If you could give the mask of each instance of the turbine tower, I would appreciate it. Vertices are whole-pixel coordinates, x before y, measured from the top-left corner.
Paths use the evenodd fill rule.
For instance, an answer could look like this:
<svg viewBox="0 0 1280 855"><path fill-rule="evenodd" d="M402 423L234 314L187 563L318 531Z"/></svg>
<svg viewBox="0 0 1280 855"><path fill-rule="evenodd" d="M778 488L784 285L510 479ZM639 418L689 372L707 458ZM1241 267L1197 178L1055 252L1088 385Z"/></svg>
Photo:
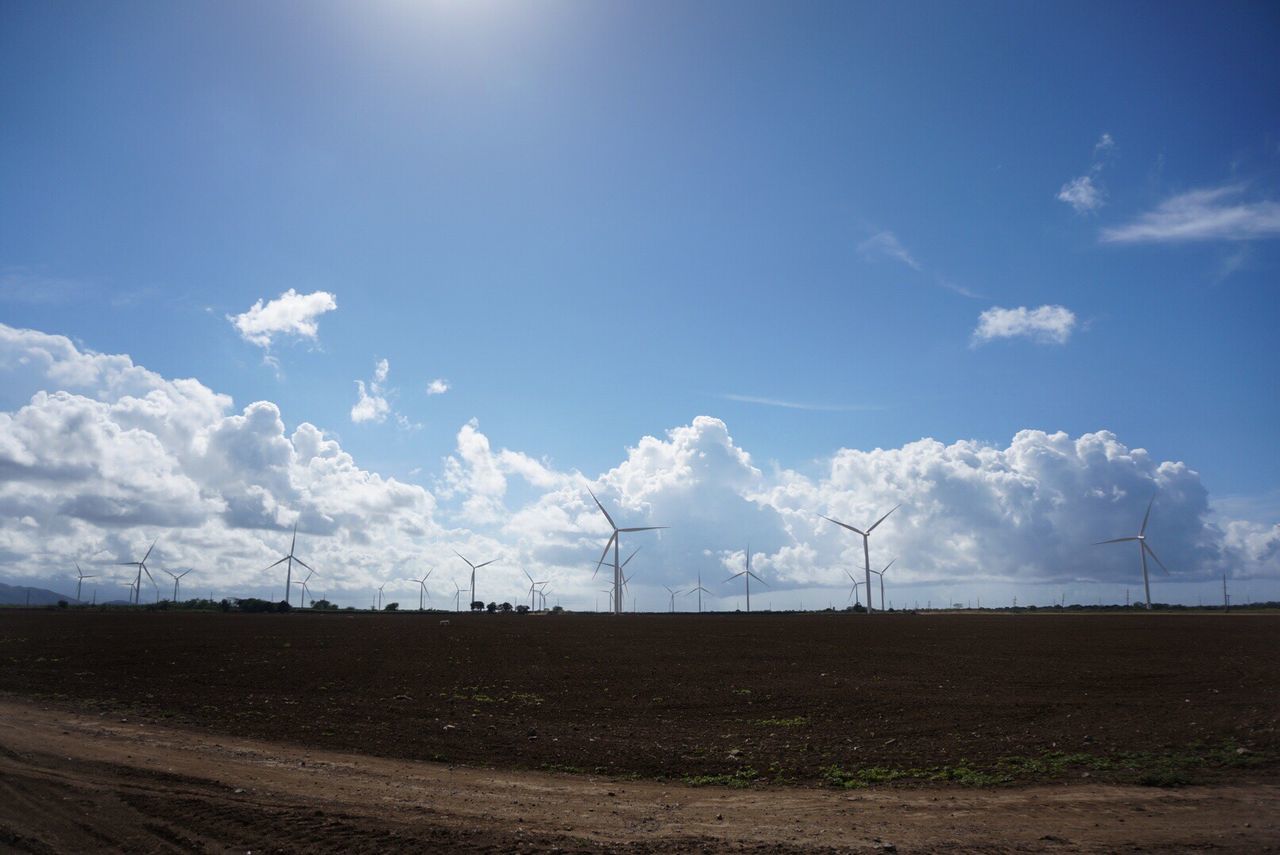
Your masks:
<svg viewBox="0 0 1280 855"><path fill-rule="evenodd" d="M530 581L530 587L528 592L530 596L530 610L535 610L535 605L537 601L536 597L539 592L538 586L543 586L547 584L549 580L539 581L535 581L523 566L522 571Z"/></svg>
<svg viewBox="0 0 1280 855"><path fill-rule="evenodd" d="M746 611L750 613L750 579L755 578L759 583L767 585L763 580L751 571L750 566L750 559L751 555L749 545L746 551L745 569L725 580L726 584L739 577L743 577L746 584Z"/></svg>
<svg viewBox="0 0 1280 855"><path fill-rule="evenodd" d="M155 585L154 581L145 564L158 540L157 538L140 561L130 562L120 562L117 566L136 566L138 569L136 579L132 586L134 593L134 600L135 604L140 604L140 593L141 579L144 572Z"/></svg>
<svg viewBox="0 0 1280 855"><path fill-rule="evenodd" d="M309 573L300 583L302 590L300 594L299 609L305 606L305 598L310 596L308 584L313 575L315 575L315 571L309 569Z"/></svg>
<svg viewBox="0 0 1280 855"><path fill-rule="evenodd" d="M180 579L191 572L193 568L189 568L181 574L175 574L167 569L163 571L174 579L174 585L173 602L178 603L178 592Z"/></svg>
<svg viewBox="0 0 1280 855"><path fill-rule="evenodd" d="M312 568L294 555L296 544L296 540L298 523L295 521L290 549L288 554L265 569L270 570L282 563L287 563L286 588L284 599L285 603L289 601L291 595L292 573L292 564L296 562L308 570L312 570Z"/></svg>
<svg viewBox="0 0 1280 855"><path fill-rule="evenodd" d="M1147 610L1152 609L1150 593L1147 562L1146 558L1148 554L1155 560L1160 568L1168 575L1168 570L1147 542L1145 534L1155 496L1153 495L1149 503L1138 534L1134 536L1122 537L1095 543L1094 545L1134 541L1138 542L1139 546L1145 594L1145 601L1144 605Z"/></svg>
<svg viewBox="0 0 1280 855"><path fill-rule="evenodd" d="M618 568L623 571L627 565L636 555L641 550L638 546ZM617 599L616 590L607 591L611 598L610 602L612 603ZM623 588L625 589L630 577L623 577ZM601 565L598 565L592 577L593 581L597 574Z"/></svg>
<svg viewBox="0 0 1280 855"><path fill-rule="evenodd" d="M419 611L424 610L425 603L425 599L430 597L425 584L435 568L431 568L425 576L420 579L409 579L409 581L414 581L420 585L420 600Z"/></svg>
<svg viewBox="0 0 1280 855"><path fill-rule="evenodd" d="M385 582L377 588L378 592L377 605L376 610L382 610L383 591L387 583Z"/></svg>
<svg viewBox="0 0 1280 855"><path fill-rule="evenodd" d="M83 580L86 578L96 578L98 574L84 574L77 562L75 564L78 576L76 601L81 602L81 591Z"/></svg>
<svg viewBox="0 0 1280 855"><path fill-rule="evenodd" d="M819 515L823 518L857 534L863 538L864 548L864 560L865 582L868 592L868 614L872 613L874 609L871 600L871 589L870 580L871 574L869 558L869 537L873 530L901 505L896 506L876 521L864 531L824 515Z"/></svg>
<svg viewBox="0 0 1280 855"><path fill-rule="evenodd" d="M460 597L461 593L464 589L454 581L455 589L455 612L460 612Z"/></svg>
<svg viewBox="0 0 1280 855"><path fill-rule="evenodd" d="M896 558L890 561L885 567L878 571L870 571L879 577L881 600L881 611L885 611L884 578L884 574L892 564L896 562ZM869 601L870 599L870 592L869 594Z"/></svg>
<svg viewBox="0 0 1280 855"><path fill-rule="evenodd" d="M497 558L480 564L473 564L470 560L463 556L454 549L455 554L465 562L471 568L470 583L470 590L471 602L475 603L475 588L476 570L482 567L495 563Z"/></svg>
<svg viewBox="0 0 1280 855"><path fill-rule="evenodd" d="M612 533L597 564L596 572L603 566L611 545L613 550L614 587L615 591L614 602L614 614L620 615L622 611L621 591L623 582L621 569L623 565L619 563L620 539L620 534L664 529L668 526L654 526L619 528L591 490L587 488L590 494L612 529Z"/></svg>
<svg viewBox="0 0 1280 855"><path fill-rule="evenodd" d="M698 576L698 582L697 586L686 593L687 594L698 593L698 613L700 614L702 610L701 594L705 592L706 593L711 594L712 592L702 586L699 569Z"/></svg>

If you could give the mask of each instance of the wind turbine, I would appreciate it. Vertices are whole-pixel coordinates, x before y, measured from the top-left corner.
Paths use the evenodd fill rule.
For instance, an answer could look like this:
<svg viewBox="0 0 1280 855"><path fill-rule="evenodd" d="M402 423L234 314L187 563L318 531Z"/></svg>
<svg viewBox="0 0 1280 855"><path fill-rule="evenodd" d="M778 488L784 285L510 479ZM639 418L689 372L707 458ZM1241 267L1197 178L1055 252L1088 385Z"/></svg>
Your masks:
<svg viewBox="0 0 1280 855"><path fill-rule="evenodd" d="M475 570L493 563L498 559L494 559L480 564L474 564L455 550L456 555L464 561L471 568L470 585L470 590L471 602L475 602Z"/></svg>
<svg viewBox="0 0 1280 855"><path fill-rule="evenodd" d="M546 611L547 609L547 599L546 594L549 589L545 587L546 582L543 582L544 587L538 590L538 595L540 599L541 606L541 610Z"/></svg>
<svg viewBox="0 0 1280 855"><path fill-rule="evenodd" d="M288 554L265 569L269 570L282 563L287 563L286 590L284 599L285 603L289 601L291 593L292 563L296 562L308 570L312 570L312 568L294 555L296 544L297 529L298 523L295 521L290 549Z"/></svg>
<svg viewBox="0 0 1280 855"><path fill-rule="evenodd" d="M864 560L865 582L868 592L868 615L874 611L871 599L871 593L870 579L871 573L869 559L869 536L872 532L878 526L901 505L896 506L876 521L864 531L824 515L819 515L823 518L857 534L863 538L864 548Z"/></svg>
<svg viewBox="0 0 1280 855"><path fill-rule="evenodd" d="M620 534L664 529L668 526L655 526L619 528L591 490L587 488L589 493L611 526L612 532L599 560L597 565L596 572L603 566L611 545L613 550L614 587L615 591L614 602L614 614L622 614L621 590L624 582L622 575L622 566L619 562L620 540Z"/></svg>
<svg viewBox="0 0 1280 855"><path fill-rule="evenodd" d="M455 589L455 612L460 612L460 597L461 593L464 589L454 581Z"/></svg>
<svg viewBox="0 0 1280 855"><path fill-rule="evenodd" d="M377 610L381 610L382 608L383 591L387 583L387 582L382 583L378 588Z"/></svg>
<svg viewBox="0 0 1280 855"><path fill-rule="evenodd" d="M427 590L425 583L435 569L433 568L421 579L411 579L408 581L414 581L420 585L420 604L419 609L420 611L424 610L425 602L424 597L429 598L430 596Z"/></svg>
<svg viewBox="0 0 1280 855"><path fill-rule="evenodd" d="M879 571L870 571L879 577L881 598L881 611L885 610L884 583L883 579L885 571L887 571L892 564L896 562L896 558L890 561L887 565ZM870 592L869 594L869 601L870 599Z"/></svg>
<svg viewBox="0 0 1280 855"><path fill-rule="evenodd" d="M536 601L535 597L538 592L538 586L542 585L546 585L549 580L539 581L535 581L523 566L522 570L531 583L529 588L530 602L530 609L534 611Z"/></svg>
<svg viewBox="0 0 1280 855"><path fill-rule="evenodd" d="M181 574L175 574L167 569L163 571L174 579L174 585L173 602L178 603L178 592L180 579L191 572L193 568L189 568Z"/></svg>
<svg viewBox="0 0 1280 855"><path fill-rule="evenodd" d="M1149 503L1139 532L1136 536L1122 537L1095 543L1094 545L1134 541L1139 542L1141 563L1145 593L1145 609L1150 610L1152 606L1151 601L1146 557L1148 553L1157 563L1160 568L1168 575L1169 571L1146 541L1145 533L1155 496L1153 495Z"/></svg>
<svg viewBox="0 0 1280 855"><path fill-rule="evenodd" d="M142 560L134 562L120 562L117 566L136 566L138 570L135 582L133 584L134 596L135 604L140 604L140 592L141 578L144 572L155 585L154 581L145 564L158 540L158 537L147 551Z"/></svg>
<svg viewBox="0 0 1280 855"><path fill-rule="evenodd" d="M75 564L78 576L76 601L81 602L81 589L82 583L85 578L96 578L98 574L84 574L78 564L78 561Z"/></svg>
<svg viewBox="0 0 1280 855"><path fill-rule="evenodd" d="M860 605L860 600L858 597L859 586L862 584L852 573L845 569L845 573L850 579L853 585L850 596L850 601L854 601L856 605Z"/></svg>
<svg viewBox="0 0 1280 855"><path fill-rule="evenodd" d="M701 593L706 593L711 594L712 592L702 586L699 569L698 576L698 585L693 589L685 593L690 594L697 592L698 596L698 613L702 613Z"/></svg>
<svg viewBox="0 0 1280 855"><path fill-rule="evenodd" d="M299 608L304 607L305 602L305 598L310 597L308 584L311 577L315 575L315 571L309 569L308 575L304 578L300 584L303 590L300 596Z"/></svg>
<svg viewBox="0 0 1280 855"><path fill-rule="evenodd" d="M672 589L668 586L662 586L669 592L670 596L670 612L673 613L675 612L674 605L675 597L681 593Z"/></svg>
<svg viewBox="0 0 1280 855"><path fill-rule="evenodd" d="M739 577L745 577L746 589L746 609L749 614L750 611L750 579L754 578L762 584L765 584L762 579L752 572L750 568L750 550L748 545L746 553L745 569L725 580L725 584Z"/></svg>

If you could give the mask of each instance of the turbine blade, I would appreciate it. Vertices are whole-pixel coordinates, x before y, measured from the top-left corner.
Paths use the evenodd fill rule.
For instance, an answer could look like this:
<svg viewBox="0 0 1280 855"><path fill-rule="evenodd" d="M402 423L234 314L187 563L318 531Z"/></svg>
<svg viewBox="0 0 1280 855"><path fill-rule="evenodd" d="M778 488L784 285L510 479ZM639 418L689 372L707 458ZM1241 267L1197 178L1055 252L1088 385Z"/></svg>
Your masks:
<svg viewBox="0 0 1280 855"><path fill-rule="evenodd" d="M767 582L762 579L753 572L749 571L745 571L752 577L765 586L769 586Z"/></svg>
<svg viewBox="0 0 1280 855"><path fill-rule="evenodd" d="M860 535L865 536L864 532L852 526L829 517L819 514L823 518L844 528Z"/></svg>
<svg viewBox="0 0 1280 855"><path fill-rule="evenodd" d="M1143 547L1146 551L1157 563L1167 576L1172 574L1158 557L1152 548L1143 540Z"/></svg>
<svg viewBox="0 0 1280 855"><path fill-rule="evenodd" d="M728 579L724 580L724 583L728 583L741 576L745 574L746 571L743 571L736 574L731 575Z"/></svg>
<svg viewBox="0 0 1280 855"><path fill-rule="evenodd" d="M270 570L276 566L289 560L290 556L285 556L267 567L266 570Z"/></svg>
<svg viewBox="0 0 1280 855"><path fill-rule="evenodd" d="M625 561L623 561L619 568L625 567L630 560L641 550L638 546Z"/></svg>
<svg viewBox="0 0 1280 855"><path fill-rule="evenodd" d="M622 533L639 532L653 530L667 529L669 526L649 526L647 527L635 527L618 529L618 531Z"/></svg>
<svg viewBox="0 0 1280 855"><path fill-rule="evenodd" d="M308 565L300 559L296 557L293 557L293 560L300 564L302 566L314 573L315 571Z"/></svg>
<svg viewBox="0 0 1280 855"><path fill-rule="evenodd" d="M609 551L617 537L617 532L616 529L607 542L592 577L594 579L600 569L603 565Z"/></svg>
<svg viewBox="0 0 1280 855"><path fill-rule="evenodd" d="M489 565L494 563L499 559L494 559L477 565L473 565L473 570L481 568Z"/></svg>
<svg viewBox="0 0 1280 855"><path fill-rule="evenodd" d="M890 515L902 505L899 503L867 529L867 534L869 534Z"/></svg>
<svg viewBox="0 0 1280 855"><path fill-rule="evenodd" d="M470 561L464 556L459 553L455 550L453 550L457 556L474 569L474 565L472 565Z"/></svg>
<svg viewBox="0 0 1280 855"><path fill-rule="evenodd" d="M612 518L605 509L593 492L588 487L588 491L599 508L608 521L611 527L616 531L617 527Z"/></svg>
<svg viewBox="0 0 1280 855"><path fill-rule="evenodd" d="M158 541L158 537L149 548L141 561L144 563L150 555L155 546Z"/></svg>
<svg viewBox="0 0 1280 855"><path fill-rule="evenodd" d="M1153 495L1146 510L1140 531L1140 535L1145 533L1151 511L1152 506L1154 502L1155 495Z"/></svg>
<svg viewBox="0 0 1280 855"><path fill-rule="evenodd" d="M1133 536L1123 537L1093 543L1092 545L1098 545L1139 540L1139 537Z"/></svg>
<svg viewBox="0 0 1280 855"><path fill-rule="evenodd" d="M886 571L892 566L892 564L896 562L896 558L891 561L879 572L881 576Z"/></svg>

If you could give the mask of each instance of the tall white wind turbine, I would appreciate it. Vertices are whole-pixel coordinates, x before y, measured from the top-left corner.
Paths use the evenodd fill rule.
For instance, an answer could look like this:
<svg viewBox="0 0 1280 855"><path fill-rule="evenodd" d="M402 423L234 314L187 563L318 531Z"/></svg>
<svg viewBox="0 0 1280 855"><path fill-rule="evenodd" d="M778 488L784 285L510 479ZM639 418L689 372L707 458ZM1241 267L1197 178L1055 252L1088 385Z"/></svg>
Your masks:
<svg viewBox="0 0 1280 855"><path fill-rule="evenodd" d="M475 592L476 570L485 566L495 563L497 558L480 564L474 564L464 556L454 550L455 554L465 562L471 568L470 581L470 590L471 602L475 603Z"/></svg>
<svg viewBox="0 0 1280 855"><path fill-rule="evenodd" d="M378 587L377 607L376 610L382 610L383 591L384 591L385 586L389 583L385 582Z"/></svg>
<svg viewBox="0 0 1280 855"><path fill-rule="evenodd" d="M537 596L539 593L539 586L543 586L547 584L549 580L539 581L534 580L525 568L522 567L522 571L526 576L530 582L529 592L530 600L530 610L536 610Z"/></svg>
<svg viewBox="0 0 1280 855"><path fill-rule="evenodd" d="M853 586L848 600L856 605L860 605L860 600L858 596L859 587L862 583L851 573L846 569L844 571L851 581Z"/></svg>
<svg viewBox="0 0 1280 855"><path fill-rule="evenodd" d="M1155 496L1153 495L1149 503L1138 534L1134 536L1116 538L1095 543L1094 545L1098 545L1123 542L1136 541L1139 545L1140 554L1145 594L1145 607L1148 611L1152 608L1146 557L1148 553L1163 571L1168 574L1168 570L1147 542L1145 534Z"/></svg>
<svg viewBox="0 0 1280 855"><path fill-rule="evenodd" d="M886 518L901 506L900 503L876 521L864 531L847 524L824 515L819 516L859 535L863 538L864 548L864 560L865 582L868 593L868 615L874 611L872 602L870 578L871 574L869 558L869 536Z"/></svg>
<svg viewBox="0 0 1280 855"><path fill-rule="evenodd" d="M136 566L138 569L136 578L133 584L134 598L135 604L140 604L140 593L141 579L144 572L154 585L154 580L148 570L145 563L156 545L157 539L149 548L141 561L129 562L119 562L117 566Z"/></svg>
<svg viewBox="0 0 1280 855"><path fill-rule="evenodd" d="M77 600L78 604L81 600L81 591L83 580L86 578L96 578L98 574L84 574L76 561L75 565L78 576L76 601Z"/></svg>
<svg viewBox="0 0 1280 855"><path fill-rule="evenodd" d="M668 526L654 526L619 528L591 490L587 488L590 494L612 529L612 533L606 544L596 568L597 572L604 563L610 548L613 548L614 587L615 591L614 602L614 614L622 614L622 601L621 594L623 581L621 569L623 565L619 562L620 540L620 534L664 529Z"/></svg>
<svg viewBox="0 0 1280 855"><path fill-rule="evenodd" d="M627 565L638 553L641 548L637 547L619 566L619 570L624 570ZM611 605L616 601L621 604L621 599L619 599L617 589L609 591ZM626 584L631 577L622 577L624 591L626 588ZM593 581L597 574L601 565L598 565L592 577Z"/></svg>
<svg viewBox="0 0 1280 855"><path fill-rule="evenodd" d="M301 590L300 595L299 608L303 608L305 605L305 600L310 597L309 587L308 584L311 578L315 575L315 571L308 568L309 571L306 577L301 580L300 584Z"/></svg>
<svg viewBox="0 0 1280 855"><path fill-rule="evenodd" d="M753 578L762 584L768 585L763 580L751 571L750 559L751 555L749 545L746 551L745 569L725 580L726 584L739 577L744 577L746 585L746 611L750 613L750 580Z"/></svg>
<svg viewBox="0 0 1280 855"><path fill-rule="evenodd" d="M460 612L460 596L464 589L454 581L456 591L455 594L455 612Z"/></svg>
<svg viewBox="0 0 1280 855"><path fill-rule="evenodd" d="M670 612L674 614L675 610L674 605L676 596L682 593L664 585L663 587L670 593Z"/></svg>
<svg viewBox="0 0 1280 855"><path fill-rule="evenodd" d="M884 578L884 573L896 562L896 558L890 561L885 567L878 571L870 571L879 577L879 582L881 597L881 603L880 607L881 611L885 611ZM870 592L869 599L870 601Z"/></svg>
<svg viewBox="0 0 1280 855"><path fill-rule="evenodd" d="M429 598L430 596L425 583L430 577L435 568L431 568L425 576L420 579L411 579L408 581L413 581L420 585L420 600L419 611L424 610L425 604L425 598Z"/></svg>
<svg viewBox="0 0 1280 855"><path fill-rule="evenodd" d="M174 579L173 603L178 603L178 594L180 579L191 572L193 568L189 568L181 574L175 574L167 569L163 571Z"/></svg>
<svg viewBox="0 0 1280 855"><path fill-rule="evenodd" d="M290 549L287 555L270 565L266 570L270 570L282 563L287 563L286 588L284 599L285 603L290 600L292 579L292 564L296 562L308 570L312 570L312 568L300 559L295 556L296 540L298 523L295 521Z"/></svg>

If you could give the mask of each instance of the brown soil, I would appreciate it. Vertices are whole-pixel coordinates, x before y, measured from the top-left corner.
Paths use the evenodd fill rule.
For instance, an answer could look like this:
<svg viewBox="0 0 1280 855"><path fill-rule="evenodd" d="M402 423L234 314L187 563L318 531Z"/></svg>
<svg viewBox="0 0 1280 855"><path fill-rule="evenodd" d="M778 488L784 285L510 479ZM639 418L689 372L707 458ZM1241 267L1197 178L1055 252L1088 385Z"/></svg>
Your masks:
<svg viewBox="0 0 1280 855"><path fill-rule="evenodd" d="M900 848L981 850L1229 847L1251 852L1276 843L1280 762L1280 620L1266 615L855 615L498 616L394 614L227 615L214 613L4 610L0 617L0 782L0 847L48 851L260 848L306 850L627 848L632 850L868 848L890 840Z"/></svg>
<svg viewBox="0 0 1280 855"><path fill-rule="evenodd" d="M814 851L985 852L1046 851L1081 852L1222 850L1246 852L1276 851L1280 833L1280 788L1270 782L1169 790L1094 784L974 790L961 788L858 791L799 788L752 789L696 788L646 781L621 783L582 776L489 771L328 751L37 707L27 702L0 702L0 848L27 852L314 851L352 852L447 851L810 852Z"/></svg>

